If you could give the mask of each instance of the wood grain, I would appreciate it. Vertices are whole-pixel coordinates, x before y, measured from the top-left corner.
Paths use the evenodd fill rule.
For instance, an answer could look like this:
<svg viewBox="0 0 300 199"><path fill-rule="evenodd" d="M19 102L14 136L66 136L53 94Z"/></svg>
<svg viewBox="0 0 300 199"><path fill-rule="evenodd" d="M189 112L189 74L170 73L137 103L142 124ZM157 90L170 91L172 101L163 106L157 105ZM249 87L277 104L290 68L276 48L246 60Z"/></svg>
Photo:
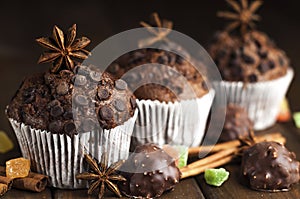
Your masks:
<svg viewBox="0 0 300 199"><path fill-rule="evenodd" d="M204 197L198 185L195 180L195 179L192 178L181 181L179 185L176 186L174 190L164 194L159 198L163 199L204 199ZM77 199L92 198L96 198L96 194L95 196L88 196L87 194L87 190L78 190L74 191L70 190L61 190L57 189L53 191L54 193L54 199L72 199L76 198ZM110 194L109 192L105 195L105 199L115 199L118 197L114 197L111 192ZM127 197L121 197L125 199Z"/></svg>

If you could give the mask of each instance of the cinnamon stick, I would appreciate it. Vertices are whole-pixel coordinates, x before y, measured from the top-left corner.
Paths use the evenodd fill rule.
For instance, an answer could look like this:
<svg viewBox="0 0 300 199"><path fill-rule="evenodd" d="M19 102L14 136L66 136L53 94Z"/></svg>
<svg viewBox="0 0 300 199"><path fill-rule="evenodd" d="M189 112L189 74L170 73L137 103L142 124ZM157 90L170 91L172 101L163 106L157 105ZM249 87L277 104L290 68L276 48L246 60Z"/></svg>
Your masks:
<svg viewBox="0 0 300 199"><path fill-rule="evenodd" d="M0 183L0 197L2 197L8 190L9 189L7 185L5 184Z"/></svg>
<svg viewBox="0 0 300 199"><path fill-rule="evenodd" d="M207 146L191 147L188 152L190 156L197 155L200 153L211 152L216 152L225 149L236 147L240 146L241 142L238 140L232 140L234 141L230 141L214 145L214 146L209 145ZM275 132L277 133L274 133L262 135L255 136L254 138L256 142L269 141L276 141L277 138L283 138L283 137L279 132ZM284 141L284 142L286 141L282 139L279 141Z"/></svg>
<svg viewBox="0 0 300 199"><path fill-rule="evenodd" d="M12 182L13 179L3 176L0 176L0 197L2 196L11 188Z"/></svg>
<svg viewBox="0 0 300 199"><path fill-rule="evenodd" d="M183 168L182 169L182 170L186 170L202 166L208 164L209 164L220 159L229 155L232 154L236 153L238 150L238 148L231 148L229 149L223 150L207 157L205 158L203 158L190 164Z"/></svg>
<svg viewBox="0 0 300 199"><path fill-rule="evenodd" d="M30 172L28 176L24 178L18 178L13 180L12 187L19 189L37 192L41 192L41 191L45 190L46 187L48 182L48 177L44 175L32 172ZM0 179L3 178L8 178L6 177L5 176L5 167L1 167L0 165ZM1 184L1 180L0 182Z"/></svg>
<svg viewBox="0 0 300 199"><path fill-rule="evenodd" d="M182 174L181 176L181 180L182 179L193 176L197 175L205 171L206 169L218 167L225 164L229 163L234 157L234 154L232 154L228 156L220 159L216 161L209 164L208 164L198 167L191 169L182 169L180 170Z"/></svg>

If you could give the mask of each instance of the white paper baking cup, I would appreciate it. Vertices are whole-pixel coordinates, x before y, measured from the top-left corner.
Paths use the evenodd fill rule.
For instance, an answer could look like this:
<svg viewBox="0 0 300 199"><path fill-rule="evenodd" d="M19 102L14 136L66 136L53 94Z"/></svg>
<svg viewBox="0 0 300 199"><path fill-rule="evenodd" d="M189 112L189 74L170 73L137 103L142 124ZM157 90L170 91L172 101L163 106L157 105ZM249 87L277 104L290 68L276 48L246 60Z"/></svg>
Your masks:
<svg viewBox="0 0 300 199"><path fill-rule="evenodd" d="M267 128L275 124L277 115L279 111L281 101L283 100L290 84L294 74L293 69L289 68L286 75L277 79L265 82L249 83L246 85L242 82L230 82L226 81L218 82L213 82L216 93L222 93L226 92L227 103L234 103L239 105L245 108L248 112L249 117L254 123L254 130L262 130Z"/></svg>
<svg viewBox="0 0 300 199"><path fill-rule="evenodd" d="M188 100L184 100L179 102L160 102L157 100L137 100L137 105L139 112L132 139L132 149L139 145L147 143L154 143L161 146L165 144L192 146L199 146L204 135L207 120L214 97L215 91L211 89L208 93L200 98Z"/></svg>
<svg viewBox="0 0 300 199"><path fill-rule="evenodd" d="M14 130L22 152L23 157L31 160L31 169L36 172L49 176L50 185L57 188L70 189L87 188L88 184L86 181L76 180L75 176L79 173L86 172L87 167L84 161L84 154L86 150L94 157L101 161L101 153L106 152L108 156L108 160L109 164L116 162L122 159L127 159L129 154L130 141L134 126L135 121L137 117L137 109L134 116L127 121L122 125L109 130L101 130L79 134L72 137L62 134L52 134L51 132L34 129L24 123L20 123L13 119L9 118L9 120Z"/></svg>

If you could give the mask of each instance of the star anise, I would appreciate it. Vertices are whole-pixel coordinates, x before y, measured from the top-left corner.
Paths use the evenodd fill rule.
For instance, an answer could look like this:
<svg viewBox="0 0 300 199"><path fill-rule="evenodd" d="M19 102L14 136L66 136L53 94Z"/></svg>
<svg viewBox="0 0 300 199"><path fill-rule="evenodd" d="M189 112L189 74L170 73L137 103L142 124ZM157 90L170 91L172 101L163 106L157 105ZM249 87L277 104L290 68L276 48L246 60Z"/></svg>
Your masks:
<svg viewBox="0 0 300 199"><path fill-rule="evenodd" d="M240 26L241 30L241 33L244 34L246 33L248 28L252 28L252 30L255 26L255 25L254 21L258 21L260 20L260 16L256 14L254 14L257 10L262 4L262 0L258 0L254 1L249 6L248 0L239 0L241 1L241 5L234 0L226 0L226 1L232 8L235 12L228 12L226 11L218 12L218 16L224 18L229 19L234 21L227 26L226 30L230 31Z"/></svg>
<svg viewBox="0 0 300 199"><path fill-rule="evenodd" d="M89 165L90 167L90 172L87 172L76 175L77 180L78 179L92 181L91 185L88 191L88 194L92 194L98 187L98 197L99 199L103 198L106 187L114 193L119 197L121 197L121 193L118 188L116 184L112 183L115 181L126 181L126 180L123 176L116 174L116 171L121 167L124 162L125 161L119 161L115 163L113 163L109 168L108 165L108 161L107 156L104 152L101 157L101 162L99 163L89 155L85 155L85 159Z"/></svg>
<svg viewBox="0 0 300 199"><path fill-rule="evenodd" d="M64 34L62 30L56 26L54 26L53 31L53 37L47 37L49 38L44 37L36 39L39 44L49 50L49 51L42 54L39 59L37 63L42 63L53 62L53 65L51 69L52 73L58 72L61 68L65 68L69 70L73 70L74 66L74 62L73 58L81 59L83 60L87 58L90 52L84 49L90 42L90 41L87 37L83 37L76 39L76 23L68 30L68 34Z"/></svg>
<svg viewBox="0 0 300 199"><path fill-rule="evenodd" d="M150 18L154 23L155 26L159 28L166 28L164 29L156 29L147 23L142 21L140 23L143 27L147 28L147 30L151 33L155 35L155 36L139 42L139 47L143 47L151 45L159 41L163 40L167 42L169 42L169 41L166 36L171 32L173 26L173 22L168 20L161 20L158 15L157 13L153 13Z"/></svg>

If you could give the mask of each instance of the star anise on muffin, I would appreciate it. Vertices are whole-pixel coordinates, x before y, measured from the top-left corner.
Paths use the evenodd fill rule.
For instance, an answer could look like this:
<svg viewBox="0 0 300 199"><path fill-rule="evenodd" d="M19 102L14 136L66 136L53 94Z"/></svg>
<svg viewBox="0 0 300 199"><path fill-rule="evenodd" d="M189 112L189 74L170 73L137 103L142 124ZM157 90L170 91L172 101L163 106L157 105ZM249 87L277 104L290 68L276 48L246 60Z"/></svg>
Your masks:
<svg viewBox="0 0 300 199"><path fill-rule="evenodd" d="M144 27L151 33L155 36L154 37L148 38L139 42L139 47L143 47L151 45L159 41L163 40L167 42L169 42L167 36L171 31L173 26L173 22L165 19L161 20L158 14L156 13L152 13L150 17L150 24L147 23L143 21L140 22L140 25ZM160 29L153 28L156 27ZM161 29L164 28L166 29Z"/></svg>
<svg viewBox="0 0 300 199"><path fill-rule="evenodd" d="M118 187L117 186L114 182L121 181L126 181L126 180L122 175L116 174L116 171L121 167L124 162L122 160L112 164L109 168L108 165L108 160L107 155L105 152L101 157L101 162L99 163L89 155L85 155L85 159L89 165L90 167L90 171L88 172L81 173L76 175L77 180L78 179L91 181L92 182L90 188L88 189L88 193L89 195L93 193L97 188L98 190L98 197L99 199L103 198L105 191L106 187L119 197L121 197L121 192L120 192Z"/></svg>
<svg viewBox="0 0 300 199"><path fill-rule="evenodd" d="M53 64L52 69L51 67L51 72L55 73L63 69L73 70L74 66L74 58L83 60L87 58L90 52L84 49L90 42L90 41L87 37L83 37L76 39L76 24L69 28L68 33L64 34L62 30L55 25L53 29L53 34L52 38L50 37L43 37L36 39L39 44L49 50L49 51L43 53L39 58L38 63L45 63L52 62Z"/></svg>
<svg viewBox="0 0 300 199"><path fill-rule="evenodd" d="M253 28L256 26L255 25L254 21L258 21L260 20L260 16L256 14L254 14L261 5L262 5L263 1L259 0L253 1L253 3L249 4L248 0L240 0L241 4L241 6L237 1L233 0L226 0L226 1L232 8L235 12L230 12L226 11L218 12L217 16L231 20L234 20L227 26L227 30L230 31L240 26L241 30L241 33L244 34L246 33L248 28Z"/></svg>

